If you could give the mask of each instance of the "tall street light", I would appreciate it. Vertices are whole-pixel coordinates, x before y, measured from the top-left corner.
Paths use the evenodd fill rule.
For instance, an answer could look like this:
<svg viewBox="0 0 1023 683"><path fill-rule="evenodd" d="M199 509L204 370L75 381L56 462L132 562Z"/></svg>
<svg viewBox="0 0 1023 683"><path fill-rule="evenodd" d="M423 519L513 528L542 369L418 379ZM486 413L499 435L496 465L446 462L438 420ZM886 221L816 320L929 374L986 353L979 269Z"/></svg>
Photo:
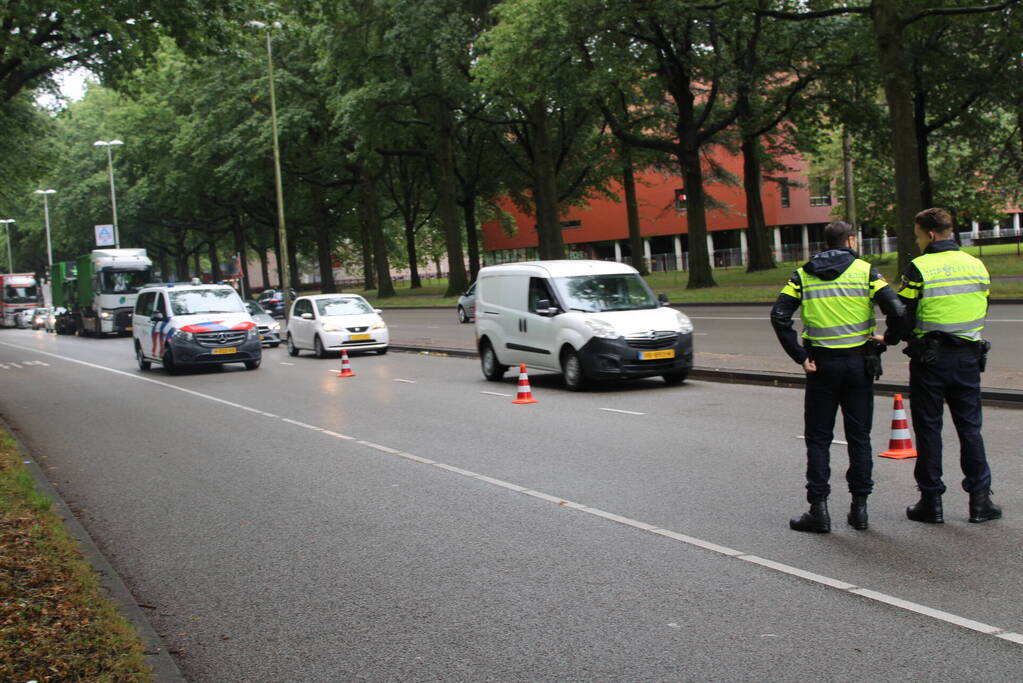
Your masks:
<svg viewBox="0 0 1023 683"><path fill-rule="evenodd" d="M120 249L116 199L112 161L112 147L123 145L123 141L119 140L111 140L109 141L98 141L94 142L94 147L105 147L107 152L108 160L108 167L112 207L115 248Z"/></svg>
<svg viewBox="0 0 1023 683"><path fill-rule="evenodd" d="M50 189L45 190L38 190L34 191L34 194L42 195L44 202L44 213L46 233L48 257L48 264L51 274L53 264L51 238L50 227L50 223L48 211L48 196L56 193L56 190Z"/></svg>
<svg viewBox="0 0 1023 683"><path fill-rule="evenodd" d="M289 263L281 173L274 85L271 34L271 30L281 28L282 24L276 21L269 24L255 20L248 22L248 25L265 31L271 108L272 130L277 208L278 208L278 234L281 251L281 261L280 265L282 295L285 303L285 316L289 316L291 303Z"/></svg>
<svg viewBox="0 0 1023 683"><path fill-rule="evenodd" d="M0 223L4 223L8 255L8 274L13 273L13 263L10 238L9 227L10 224L16 222L14 219L0 219Z"/></svg>

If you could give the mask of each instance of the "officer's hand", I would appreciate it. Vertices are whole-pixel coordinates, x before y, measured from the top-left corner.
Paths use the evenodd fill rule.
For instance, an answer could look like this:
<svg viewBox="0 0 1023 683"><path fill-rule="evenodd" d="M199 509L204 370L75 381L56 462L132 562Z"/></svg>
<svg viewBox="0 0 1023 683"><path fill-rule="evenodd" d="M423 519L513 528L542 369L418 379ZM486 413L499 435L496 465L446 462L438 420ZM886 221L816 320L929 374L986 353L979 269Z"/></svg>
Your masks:
<svg viewBox="0 0 1023 683"><path fill-rule="evenodd" d="M812 359L808 358L801 364L805 373L809 374L817 370L815 362Z"/></svg>
<svg viewBox="0 0 1023 683"><path fill-rule="evenodd" d="M876 342L883 344L885 344L885 339L883 335L877 334L873 334L872 336L871 334L871 339Z"/></svg>

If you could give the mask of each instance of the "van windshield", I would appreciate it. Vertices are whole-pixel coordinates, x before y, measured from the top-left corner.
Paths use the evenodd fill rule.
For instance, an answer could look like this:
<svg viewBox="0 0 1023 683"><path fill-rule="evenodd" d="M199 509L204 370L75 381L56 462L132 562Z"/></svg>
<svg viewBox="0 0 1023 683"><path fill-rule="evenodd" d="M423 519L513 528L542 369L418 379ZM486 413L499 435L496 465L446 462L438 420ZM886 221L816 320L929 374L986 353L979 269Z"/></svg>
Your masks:
<svg viewBox="0 0 1023 683"><path fill-rule="evenodd" d="M228 313L245 312L245 308L237 292L229 288L219 288L215 289L189 290L170 291L170 300L173 315L187 315L211 313Z"/></svg>
<svg viewBox="0 0 1023 683"><path fill-rule="evenodd" d="M587 312L646 309L656 309L659 305L655 297L643 279L638 274L622 273L623 274L589 275L554 278L553 282L566 309Z"/></svg>

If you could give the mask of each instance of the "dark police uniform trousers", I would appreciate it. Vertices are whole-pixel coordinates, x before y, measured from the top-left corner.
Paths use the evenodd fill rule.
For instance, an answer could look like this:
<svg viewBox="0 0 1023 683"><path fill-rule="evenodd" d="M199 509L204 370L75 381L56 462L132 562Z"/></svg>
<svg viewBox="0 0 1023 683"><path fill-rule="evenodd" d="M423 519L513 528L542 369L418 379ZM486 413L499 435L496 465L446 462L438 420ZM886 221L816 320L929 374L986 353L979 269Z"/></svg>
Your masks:
<svg viewBox="0 0 1023 683"><path fill-rule="evenodd" d="M870 437L873 415L873 377L867 375L862 347L847 349L827 349L813 347L811 353L818 370L806 374L807 383L804 401L805 440L807 447L807 497L810 502L825 498L830 494L830 476L829 449L832 441L837 408L842 410L850 464L846 477L852 495L868 495L872 492L873 482L871 477L873 464Z"/></svg>
<svg viewBox="0 0 1023 683"><path fill-rule="evenodd" d="M917 358L911 359L910 374L910 404L918 455L914 471L914 476L921 491L944 493L946 488L942 480L942 446L943 402L947 401L960 444L960 460L964 478L962 484L966 492L989 491L991 482L991 472L987 462L983 438L981 432L982 420L979 359L971 343L965 347L942 347L934 364L926 365Z"/></svg>

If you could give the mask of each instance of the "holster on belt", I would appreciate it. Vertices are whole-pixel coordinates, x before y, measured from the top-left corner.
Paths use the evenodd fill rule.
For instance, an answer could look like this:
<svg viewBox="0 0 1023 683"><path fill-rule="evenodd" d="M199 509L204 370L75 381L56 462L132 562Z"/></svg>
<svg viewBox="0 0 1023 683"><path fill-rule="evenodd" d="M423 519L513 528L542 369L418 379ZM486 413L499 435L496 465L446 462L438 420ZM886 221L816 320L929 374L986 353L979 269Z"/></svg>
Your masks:
<svg viewBox="0 0 1023 683"><path fill-rule="evenodd" d="M866 375L875 380L879 379L883 374L883 368L881 358L881 354L885 352L887 348L885 344L869 338L863 346L864 364Z"/></svg>
<svg viewBox="0 0 1023 683"><path fill-rule="evenodd" d="M986 340L982 340L976 343L978 361L979 371L984 372L986 368L987 358L989 352L991 348L991 342Z"/></svg>
<svg viewBox="0 0 1023 683"><path fill-rule="evenodd" d="M938 359L941 346L941 342L940 338L929 333L923 337L911 339L907 343L904 353L925 366L930 366L935 364Z"/></svg>

